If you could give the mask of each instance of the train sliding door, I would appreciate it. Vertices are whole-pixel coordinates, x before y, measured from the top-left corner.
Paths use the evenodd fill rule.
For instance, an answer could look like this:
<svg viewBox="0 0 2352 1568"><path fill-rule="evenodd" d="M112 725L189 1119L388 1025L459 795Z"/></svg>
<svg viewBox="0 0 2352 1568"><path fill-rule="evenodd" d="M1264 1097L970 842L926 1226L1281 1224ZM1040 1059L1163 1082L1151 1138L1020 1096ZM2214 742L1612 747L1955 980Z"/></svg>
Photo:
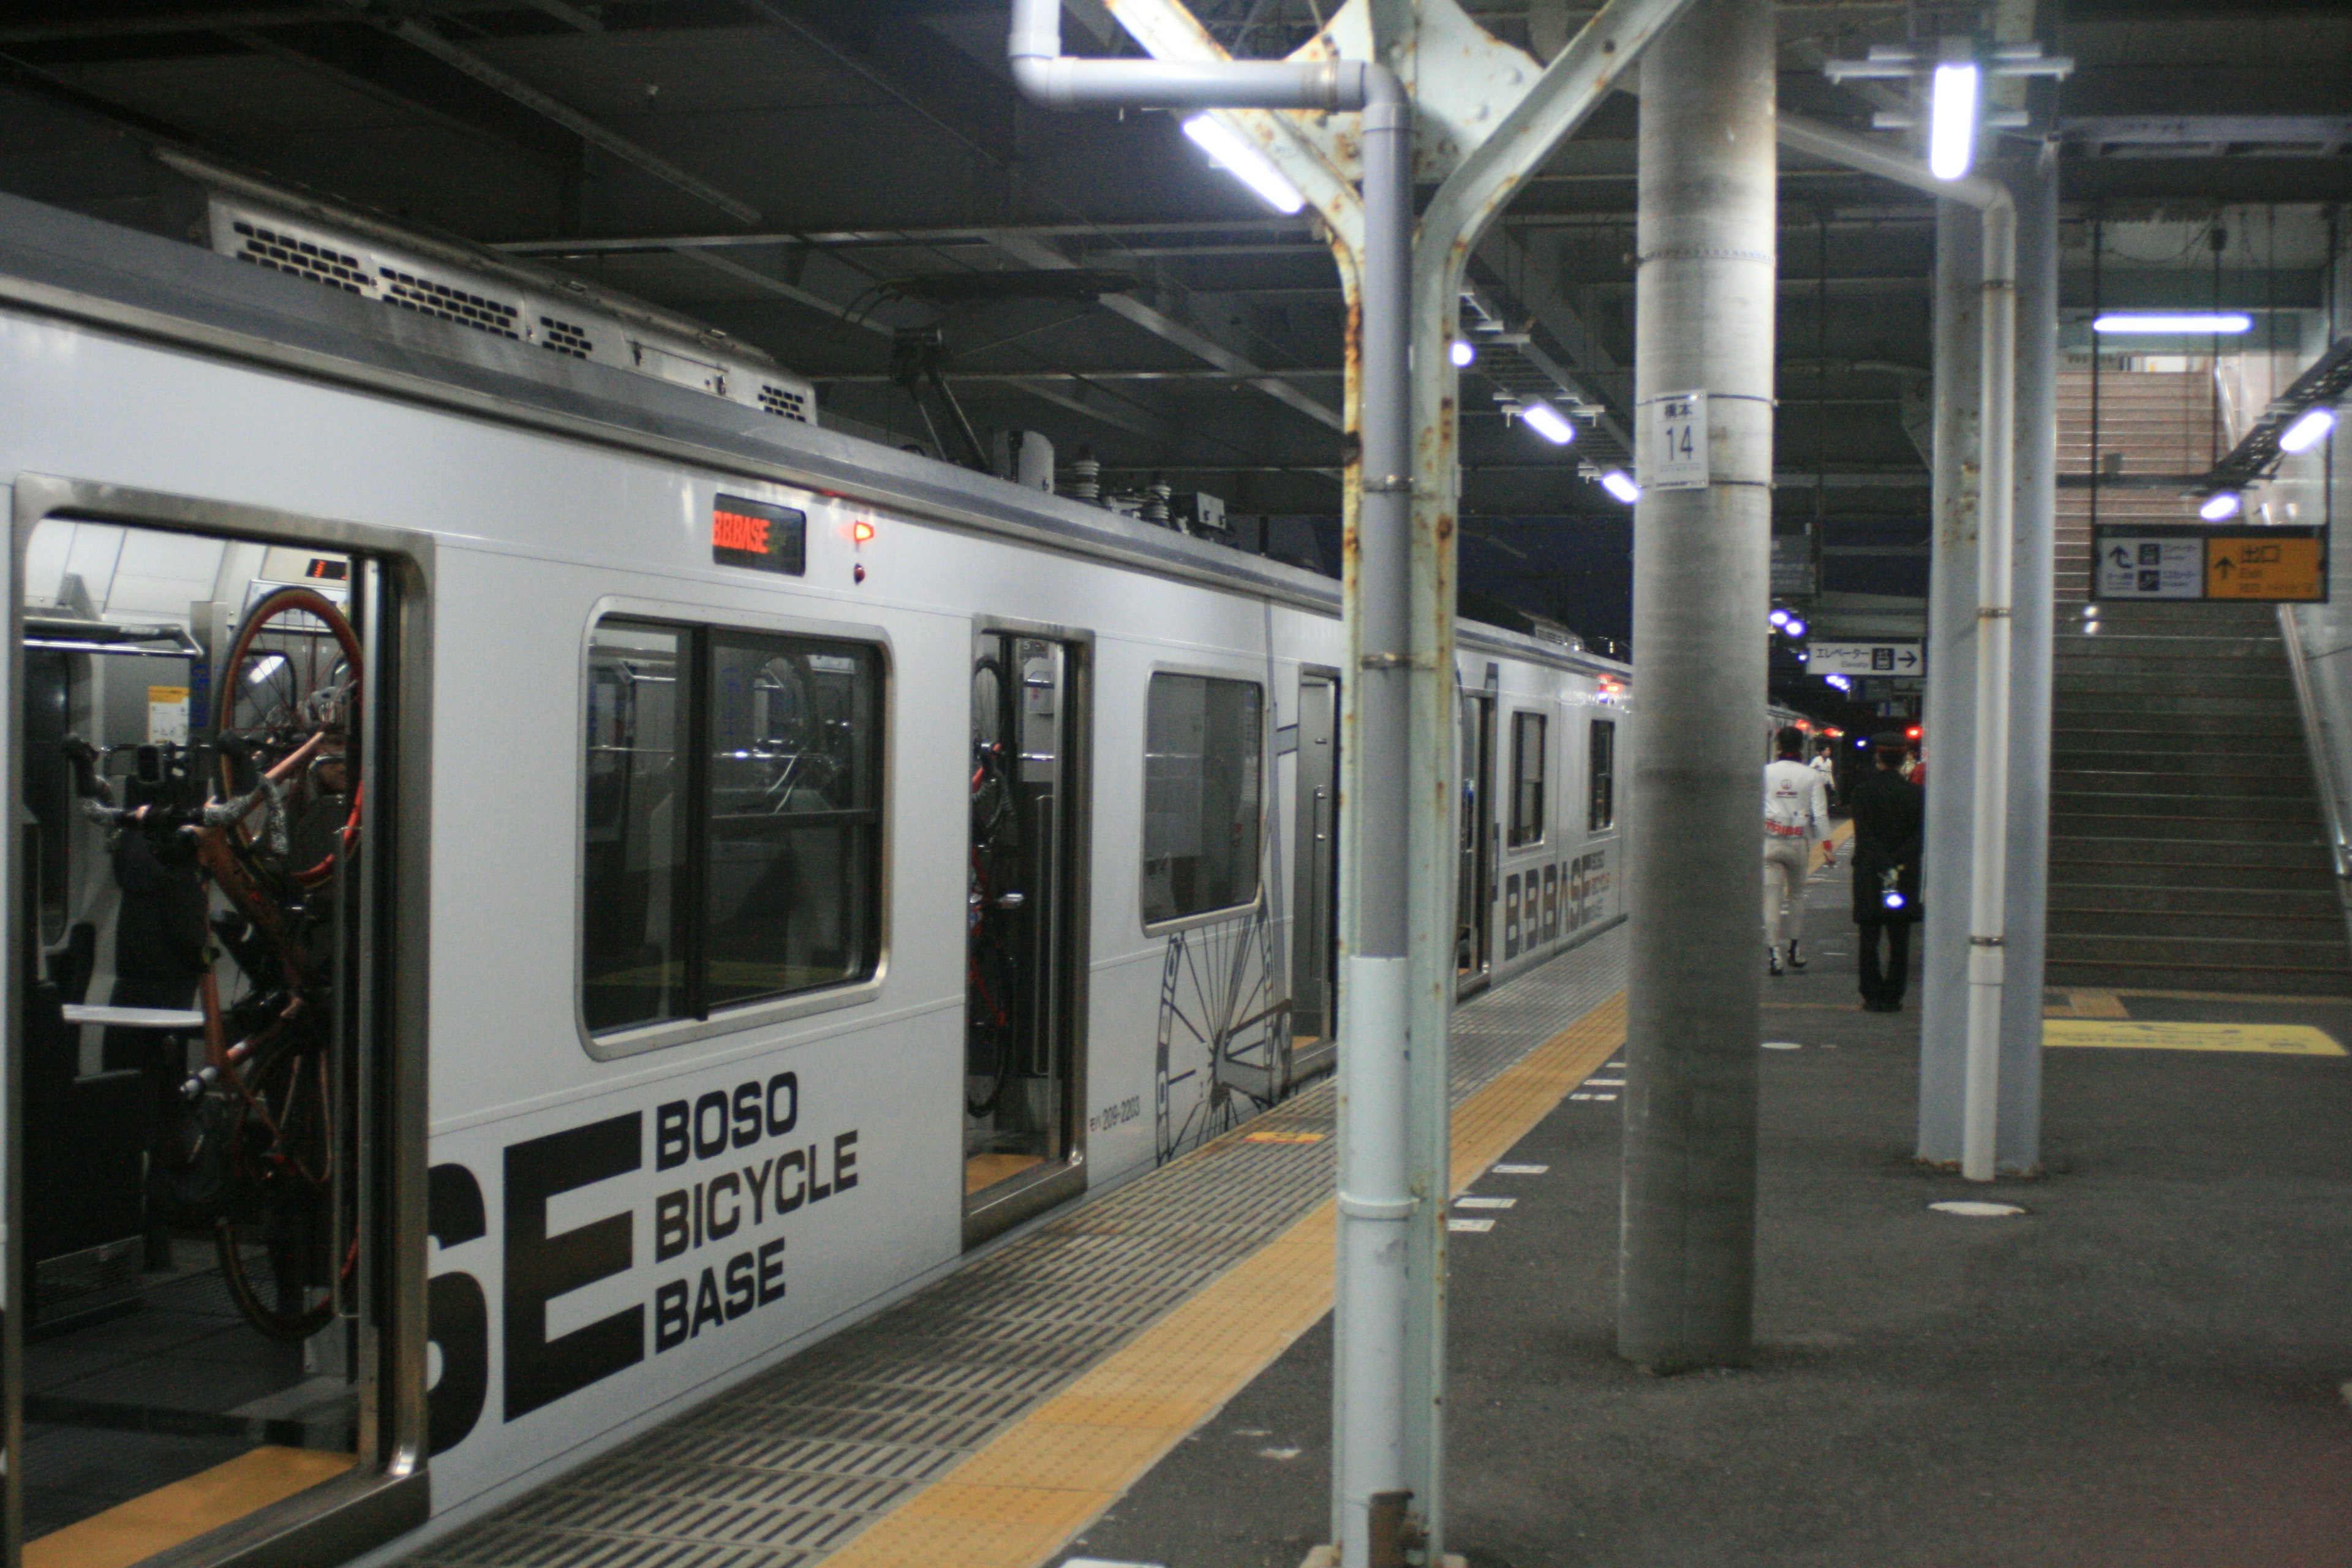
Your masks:
<svg viewBox="0 0 2352 1568"><path fill-rule="evenodd" d="M1457 692L1461 752L1456 910L1456 979L1463 994L1484 985L1491 973L1491 910L1495 873L1493 806L1491 802L1495 700L1492 692Z"/></svg>
<svg viewBox="0 0 2352 1568"><path fill-rule="evenodd" d="M975 635L971 655L964 1138L965 1238L970 1246L1084 1189L1084 1064L1087 641L1069 633L986 622Z"/></svg>
<svg viewBox="0 0 2352 1568"><path fill-rule="evenodd" d="M119 490L103 512L66 510L82 487L20 480L10 700L17 833L8 853L9 987L8 1534L30 1568L167 1560L190 1565L235 1560L266 1542L279 1561L331 1563L422 1519L425 1495L412 1461L422 1436L423 1377L394 1375L424 1352L394 1276L415 1279L422 1235L399 1267L400 1204L421 1199L420 1063L394 1044L394 998L420 979L394 970L413 951L391 897L401 770L396 731L404 592L421 578L328 531L303 544L201 531L209 510L160 497L153 507L180 526L144 526Z"/></svg>
<svg viewBox="0 0 2352 1568"><path fill-rule="evenodd" d="M1339 763L1339 687L1335 672L1305 669L1299 680L1296 757L1296 835L1294 912L1291 929L1291 1081L1310 1075L1328 1064L1336 1034L1337 925L1336 921Z"/></svg>

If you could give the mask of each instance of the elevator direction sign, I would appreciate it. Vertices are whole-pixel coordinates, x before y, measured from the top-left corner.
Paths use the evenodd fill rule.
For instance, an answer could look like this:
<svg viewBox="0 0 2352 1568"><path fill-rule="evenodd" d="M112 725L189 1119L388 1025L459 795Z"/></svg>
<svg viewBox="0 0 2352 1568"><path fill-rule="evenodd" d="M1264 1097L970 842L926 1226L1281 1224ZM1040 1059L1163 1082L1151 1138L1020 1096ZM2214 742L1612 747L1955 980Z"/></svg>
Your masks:
<svg viewBox="0 0 2352 1568"><path fill-rule="evenodd" d="M2172 601L2323 602L2327 598L2327 530L2312 525L2239 525L2226 528L2158 524L2102 525L2095 531L2092 581L2093 597L2103 600Z"/></svg>
<svg viewBox="0 0 2352 1568"><path fill-rule="evenodd" d="M1856 642L1832 642L1814 640L1808 645L1808 673L1818 676L1833 674L1858 677L1919 677L1925 673L1925 657L1921 644L1915 642L1878 643Z"/></svg>

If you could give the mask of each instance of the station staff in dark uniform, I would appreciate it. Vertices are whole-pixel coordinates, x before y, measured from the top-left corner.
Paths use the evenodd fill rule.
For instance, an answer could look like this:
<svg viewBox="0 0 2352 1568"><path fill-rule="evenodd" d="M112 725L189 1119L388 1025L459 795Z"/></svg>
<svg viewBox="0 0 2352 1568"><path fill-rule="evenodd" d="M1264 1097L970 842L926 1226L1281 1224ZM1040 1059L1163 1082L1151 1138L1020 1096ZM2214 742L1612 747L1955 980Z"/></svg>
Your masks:
<svg viewBox="0 0 2352 1568"><path fill-rule="evenodd" d="M1860 936L1858 953L1859 983L1864 1011L1900 1012L1906 983L1911 926L1921 918L1919 867L1923 845L1924 792L1902 775L1907 744L1900 733L1886 733L1873 738L1874 765L1850 786L1849 804L1854 826L1853 864L1853 908ZM1883 968L1880 949L1882 937L1886 946Z"/></svg>

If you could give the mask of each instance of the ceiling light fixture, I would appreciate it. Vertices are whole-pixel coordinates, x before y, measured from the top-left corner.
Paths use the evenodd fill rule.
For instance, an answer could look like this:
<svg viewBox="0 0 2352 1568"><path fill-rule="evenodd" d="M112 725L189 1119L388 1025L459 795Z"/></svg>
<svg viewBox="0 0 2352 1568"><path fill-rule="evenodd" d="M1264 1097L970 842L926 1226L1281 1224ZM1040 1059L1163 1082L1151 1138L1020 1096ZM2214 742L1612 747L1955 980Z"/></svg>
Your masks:
<svg viewBox="0 0 2352 1568"><path fill-rule="evenodd" d="M2282 451L2291 454L2300 453L2317 444L2333 429L2336 422L2335 411L2326 407L2313 407L2285 429L2279 437L2279 446Z"/></svg>
<svg viewBox="0 0 2352 1568"><path fill-rule="evenodd" d="M2249 331L2252 324L2251 316L2242 312L2110 312L2095 318L2092 330L2101 334L2234 334Z"/></svg>
<svg viewBox="0 0 2352 1568"><path fill-rule="evenodd" d="M1930 110L1929 163L1930 173L1938 180L1952 181L1965 176L1972 165L1978 122L1980 69L1974 62L1949 62L1937 65L1933 74Z"/></svg>
<svg viewBox="0 0 2352 1568"><path fill-rule="evenodd" d="M1205 112L1183 121L1182 132L1207 153L1214 163L1235 177L1277 212L1286 216L1297 214L1305 205L1305 197L1264 153Z"/></svg>
<svg viewBox="0 0 2352 1568"><path fill-rule="evenodd" d="M1792 615L1782 628L1786 636L1793 638L1803 638L1807 634L1806 623ZM1804 655L1801 653L1799 657L1802 658Z"/></svg>
<svg viewBox="0 0 2352 1568"><path fill-rule="evenodd" d="M1571 423L1552 405L1539 399L1525 399L1519 406L1520 418L1539 435L1555 445L1564 446L1575 440L1575 431Z"/></svg>
<svg viewBox="0 0 2352 1568"><path fill-rule="evenodd" d="M2207 498L2200 507L2200 517L2210 521L2225 521L2237 515L2241 510L2242 499L2236 491L2221 490Z"/></svg>
<svg viewBox="0 0 2352 1568"><path fill-rule="evenodd" d="M1468 340L1458 338L1453 341L1450 349L1450 358L1452 364L1457 368L1467 368L1475 363L1476 356L1475 347Z"/></svg>
<svg viewBox="0 0 2352 1568"><path fill-rule="evenodd" d="M1601 474L1600 483L1607 492L1623 504L1633 505L1640 500L1642 494L1639 485L1622 469L1610 469Z"/></svg>

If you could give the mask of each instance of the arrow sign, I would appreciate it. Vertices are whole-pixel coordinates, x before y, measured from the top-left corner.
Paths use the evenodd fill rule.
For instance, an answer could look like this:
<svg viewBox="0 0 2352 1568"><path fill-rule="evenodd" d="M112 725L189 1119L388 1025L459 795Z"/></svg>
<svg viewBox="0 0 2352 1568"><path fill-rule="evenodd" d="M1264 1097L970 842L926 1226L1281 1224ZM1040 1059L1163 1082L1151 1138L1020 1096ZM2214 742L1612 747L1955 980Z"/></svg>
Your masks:
<svg viewBox="0 0 2352 1568"><path fill-rule="evenodd" d="M2132 563L2131 557L2122 546L2118 545L2112 549L2109 554L2109 559L2117 568L2128 568Z"/></svg>
<svg viewBox="0 0 2352 1568"><path fill-rule="evenodd" d="M1899 673L1916 673L1924 665L1924 656L1919 643L1825 642L1817 637L1810 643L1808 672L1816 676L1829 675L1892 677Z"/></svg>

